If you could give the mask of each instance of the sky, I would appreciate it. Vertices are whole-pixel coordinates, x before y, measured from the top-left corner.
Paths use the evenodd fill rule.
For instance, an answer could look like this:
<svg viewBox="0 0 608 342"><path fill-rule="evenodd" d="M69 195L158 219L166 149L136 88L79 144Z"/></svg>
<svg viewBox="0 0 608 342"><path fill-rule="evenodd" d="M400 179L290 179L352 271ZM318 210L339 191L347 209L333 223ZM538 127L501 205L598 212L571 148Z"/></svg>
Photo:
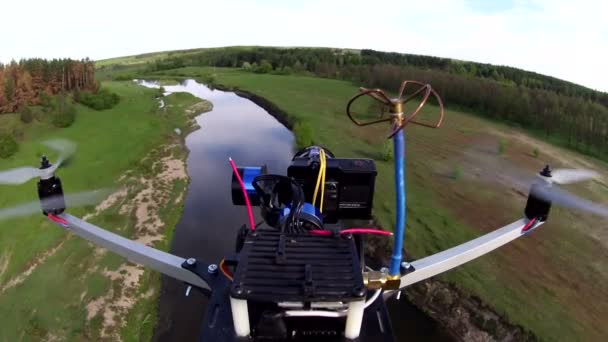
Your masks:
<svg viewBox="0 0 608 342"><path fill-rule="evenodd" d="M391 0L318 0L298 1L278 0L230 1L184 0L162 1L154 0L50 1L6 0L0 3L0 61L30 57L63 57L99 59L166 50L237 45L294 46L315 46L349 48L362 48L437 56L516 67L560 78L602 91L608 91L608 75L606 68L608 57L608 0L435 0L431 1Z"/></svg>

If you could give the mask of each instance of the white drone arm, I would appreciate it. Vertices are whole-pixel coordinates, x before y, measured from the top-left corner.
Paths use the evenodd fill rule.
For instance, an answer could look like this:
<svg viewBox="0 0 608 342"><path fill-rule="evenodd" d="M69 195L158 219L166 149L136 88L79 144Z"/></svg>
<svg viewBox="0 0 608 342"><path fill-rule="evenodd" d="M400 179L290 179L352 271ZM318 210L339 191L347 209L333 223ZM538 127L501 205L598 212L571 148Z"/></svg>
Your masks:
<svg viewBox="0 0 608 342"><path fill-rule="evenodd" d="M67 230L97 245L126 258L130 261L136 263L141 264L154 270L202 289L210 290L209 285L201 278L194 273L182 267L186 259L155 249L113 233L89 223L71 215L65 213L58 216L68 224L59 224Z"/></svg>
<svg viewBox="0 0 608 342"><path fill-rule="evenodd" d="M527 219L521 219L515 222L475 239L449 249L415 261L410 264L415 270L401 277L399 289L434 276L459 266L494 250L524 235L538 227L544 223L543 221L537 221L527 229L523 230L530 221Z"/></svg>

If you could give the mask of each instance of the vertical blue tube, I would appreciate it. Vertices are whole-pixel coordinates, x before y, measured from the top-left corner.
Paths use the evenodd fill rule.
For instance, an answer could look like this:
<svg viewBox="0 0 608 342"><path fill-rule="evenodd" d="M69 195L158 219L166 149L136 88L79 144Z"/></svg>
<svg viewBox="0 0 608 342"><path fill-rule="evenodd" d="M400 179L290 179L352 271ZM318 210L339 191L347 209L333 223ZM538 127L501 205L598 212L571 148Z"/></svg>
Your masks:
<svg viewBox="0 0 608 342"><path fill-rule="evenodd" d="M400 266L402 259L402 254L406 221L406 202L405 179L405 143L404 130L402 129L393 137L394 147L394 160L396 196L396 225L394 231L394 246L389 271L390 275L400 275Z"/></svg>

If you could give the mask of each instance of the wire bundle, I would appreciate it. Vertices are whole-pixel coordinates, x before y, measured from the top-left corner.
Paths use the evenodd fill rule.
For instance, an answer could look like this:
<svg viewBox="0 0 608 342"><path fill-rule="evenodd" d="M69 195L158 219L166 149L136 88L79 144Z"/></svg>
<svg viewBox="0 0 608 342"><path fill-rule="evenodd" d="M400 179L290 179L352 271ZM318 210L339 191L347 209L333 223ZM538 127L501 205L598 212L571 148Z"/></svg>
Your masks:
<svg viewBox="0 0 608 342"><path fill-rule="evenodd" d="M326 165L326 155L324 149L320 147L320 166L316 184L313 197L313 206L315 206L318 193L321 187L321 196L320 200L319 209L321 213L323 212L324 192L325 187Z"/></svg>

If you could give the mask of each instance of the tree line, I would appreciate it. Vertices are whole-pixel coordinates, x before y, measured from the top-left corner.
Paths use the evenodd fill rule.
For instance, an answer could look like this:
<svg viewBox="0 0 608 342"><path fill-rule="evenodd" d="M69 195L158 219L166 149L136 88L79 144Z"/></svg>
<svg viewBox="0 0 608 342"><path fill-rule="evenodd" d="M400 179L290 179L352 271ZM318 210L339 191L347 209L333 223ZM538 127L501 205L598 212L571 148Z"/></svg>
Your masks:
<svg viewBox="0 0 608 342"><path fill-rule="evenodd" d="M263 62L270 63L275 70L280 72L287 68L287 72L295 71L300 72L306 70L314 73L319 64L331 65L337 69L347 66L372 65L385 64L416 67L428 70L435 70L457 75L470 76L493 80L508 85L524 86L528 88L553 91L561 95L579 97L600 103L608 107L608 93L598 91L570 82L537 73L506 66L502 66L421 55L386 52L364 49L359 51L355 50L323 48L279 48L257 47L230 47L222 48L188 51L182 54L169 54L170 58L158 59L148 67L148 71L166 70L195 65L204 66L231 67L241 67L245 62L253 66L260 66Z"/></svg>
<svg viewBox="0 0 608 342"><path fill-rule="evenodd" d="M466 108L484 116L514 124L538 132L562 144L582 152L604 158L608 157L608 95L573 83L515 68L452 60L438 57L379 52L371 50L354 51L341 49L317 48L269 48L236 47L230 48L205 50L156 60L146 66L147 71L167 70L188 66L238 67L256 72L285 74L294 73L310 73L321 77L343 79L373 87L396 90L403 79L413 79L430 83L441 95L449 106Z"/></svg>
<svg viewBox="0 0 608 342"><path fill-rule="evenodd" d="M6 65L0 63L0 113L16 112L26 106L40 104L44 96L50 96L60 93L81 90L96 91L99 86L95 79L95 63L89 60L56 59L50 60L35 58L33 59L24 59L17 62L13 61Z"/></svg>

